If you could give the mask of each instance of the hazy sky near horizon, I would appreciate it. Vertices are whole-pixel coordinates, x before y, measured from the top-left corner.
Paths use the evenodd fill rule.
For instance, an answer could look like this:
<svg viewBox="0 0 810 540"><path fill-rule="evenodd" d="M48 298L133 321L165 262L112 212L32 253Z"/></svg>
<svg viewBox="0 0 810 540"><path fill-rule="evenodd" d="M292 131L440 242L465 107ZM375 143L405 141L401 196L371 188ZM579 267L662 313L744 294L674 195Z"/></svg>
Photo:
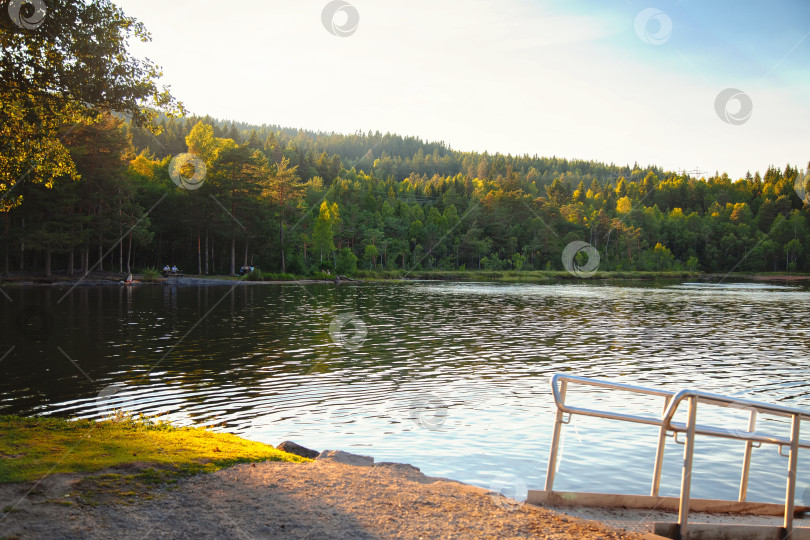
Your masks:
<svg viewBox="0 0 810 540"><path fill-rule="evenodd" d="M670 170L726 171L735 179L773 164L783 169L786 162L804 169L810 160L810 2L799 0L750 1L676 0L661 1L603 0L538 1L422 0L352 0L324 24L325 0L246 0L225 8L220 0L114 0L125 12L143 22L154 38L150 44L131 43L131 52L163 66L164 81L192 113L239 121L345 133L373 130L444 141L455 149L597 160L617 164L655 164ZM329 29L353 26L355 14L359 22L348 36L333 35Z"/></svg>

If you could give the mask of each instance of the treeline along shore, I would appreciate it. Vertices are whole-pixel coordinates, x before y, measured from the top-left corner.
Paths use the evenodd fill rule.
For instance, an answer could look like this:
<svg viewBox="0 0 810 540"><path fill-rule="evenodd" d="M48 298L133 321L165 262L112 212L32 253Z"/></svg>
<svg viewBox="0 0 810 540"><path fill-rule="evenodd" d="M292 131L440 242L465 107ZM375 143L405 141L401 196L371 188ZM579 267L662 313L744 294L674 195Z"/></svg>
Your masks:
<svg viewBox="0 0 810 540"><path fill-rule="evenodd" d="M76 175L20 184L5 214L3 272L83 273L89 270L125 273L174 264L190 274L236 274L245 265L267 272L309 277L324 271L340 274L436 271L564 271L562 252L573 241L587 242L598 252L600 272L806 272L810 264L810 208L805 203L806 176L796 166L774 167L735 180L719 173L702 179L652 166L618 166L586 161L454 151L445 144L378 132L344 135L220 121L209 117L162 118L157 135L108 113L90 125L65 126L62 141L75 164ZM175 157L186 154L179 169Z"/></svg>

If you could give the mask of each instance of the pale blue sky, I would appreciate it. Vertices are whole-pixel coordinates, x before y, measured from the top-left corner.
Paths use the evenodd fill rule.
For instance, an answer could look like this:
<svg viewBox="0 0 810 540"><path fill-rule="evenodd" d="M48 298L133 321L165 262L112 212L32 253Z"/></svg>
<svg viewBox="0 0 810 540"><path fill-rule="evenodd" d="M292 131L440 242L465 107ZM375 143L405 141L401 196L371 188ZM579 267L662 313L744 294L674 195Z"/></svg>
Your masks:
<svg viewBox="0 0 810 540"><path fill-rule="evenodd" d="M734 179L772 164L807 166L810 150L810 1L652 1L408 0L351 0L360 18L356 31L346 38L330 35L320 20L325 0L247 0L226 8L220 0L118 0L125 12L144 22L153 35L153 43L133 47L133 51L164 66L165 81L194 114L344 133L375 130L444 141L457 149L588 159L618 163L656 164L668 169L726 170ZM715 110L715 98L725 88L737 88L750 97L751 115L737 126L723 121ZM735 116L740 104L733 100L726 111Z"/></svg>

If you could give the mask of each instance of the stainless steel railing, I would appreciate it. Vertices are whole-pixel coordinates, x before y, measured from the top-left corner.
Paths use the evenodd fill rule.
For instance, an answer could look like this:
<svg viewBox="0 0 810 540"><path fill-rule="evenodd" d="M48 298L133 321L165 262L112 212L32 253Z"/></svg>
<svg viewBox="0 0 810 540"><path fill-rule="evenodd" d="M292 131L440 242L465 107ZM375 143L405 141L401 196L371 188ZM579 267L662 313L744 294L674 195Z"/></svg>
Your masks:
<svg viewBox="0 0 810 540"><path fill-rule="evenodd" d="M746 441L738 500L745 501L747 490L752 451L755 443L778 445L780 456L784 447L789 449L784 521L783 525L786 534L792 533L798 452L800 448L810 448L810 443L800 440L800 428L802 420L810 420L810 412L787 407L693 390L684 390L672 392L563 374L555 374L551 380L552 391L557 408L547 471L545 489L548 493L553 491L559 441L563 424L569 423L573 414L658 426L659 432L650 496L658 496L666 438L671 432L677 438L678 433L686 433L679 508L679 531L682 539L687 533L693 457L696 434ZM569 383L604 388L611 390L662 397L664 401L661 416L640 415L575 406L565 403ZM747 431L743 431L697 424L697 409L698 403L724 407L740 408L750 411ZM789 418L791 422L790 436L786 437L755 431L757 413ZM687 422L675 422L674 418L679 407L684 402L688 403Z"/></svg>

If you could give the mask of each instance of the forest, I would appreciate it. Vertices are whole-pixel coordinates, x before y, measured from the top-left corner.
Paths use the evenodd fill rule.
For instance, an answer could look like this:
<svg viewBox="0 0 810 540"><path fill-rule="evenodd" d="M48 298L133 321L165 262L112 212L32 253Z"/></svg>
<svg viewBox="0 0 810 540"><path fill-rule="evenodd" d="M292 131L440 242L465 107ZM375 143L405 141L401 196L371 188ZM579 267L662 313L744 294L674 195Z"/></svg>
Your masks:
<svg viewBox="0 0 810 540"><path fill-rule="evenodd" d="M3 273L77 274L97 271L122 273L175 265L187 273L231 275L247 264L268 273L295 275L364 271L469 270L562 270L562 252L572 241L586 242L600 253L599 271L617 271L806 272L810 266L810 236L807 179L799 164L762 164L766 171L733 180L725 174L697 175L650 166L608 164L551 157L454 151L448 144L377 132L346 134L316 132L271 125L256 125L191 115L161 81L161 67L129 54L129 42L151 40L145 27L109 0L86 2L51 0L47 9L27 3L16 19L0 17L0 204Z"/></svg>
<svg viewBox="0 0 810 540"><path fill-rule="evenodd" d="M350 275L358 269L445 270L560 270L562 249L573 240L586 241L600 251L599 271L666 270L772 272L806 272L810 264L810 209L803 199L805 178L798 166L767 166L763 175L757 172L735 180L721 173L703 179L654 167L626 166L525 155L519 156L455 151L444 143L375 132L346 135L224 121L208 117L161 117L152 131L109 112L90 122L61 126L60 138L75 165L75 175L54 175L52 182L22 183L3 210L4 272L82 273L88 271L133 271L173 264L193 274L235 274L243 264L266 271L305 275L326 271ZM172 179L172 159L187 152L197 157L205 171L188 163L174 175L205 174L194 189Z"/></svg>

